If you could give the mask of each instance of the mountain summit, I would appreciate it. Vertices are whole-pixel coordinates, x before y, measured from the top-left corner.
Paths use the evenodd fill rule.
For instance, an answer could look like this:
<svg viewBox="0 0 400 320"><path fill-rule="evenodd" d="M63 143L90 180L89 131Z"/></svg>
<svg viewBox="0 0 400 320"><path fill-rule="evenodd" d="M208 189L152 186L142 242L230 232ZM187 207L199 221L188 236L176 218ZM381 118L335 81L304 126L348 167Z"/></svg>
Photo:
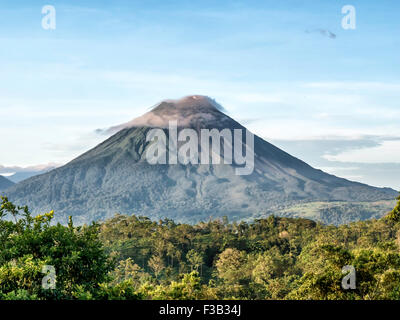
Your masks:
<svg viewBox="0 0 400 320"><path fill-rule="evenodd" d="M153 109L142 116L132 120L132 121L108 129L108 133L114 133L126 128L139 127L149 127L168 128L169 121L177 121L179 126L184 127L197 127L200 123L205 127L212 125L213 126L219 126L224 124L219 122L223 122L228 120L228 117L222 112L224 111L223 107L214 100L206 96L198 95L191 95L178 100L164 100L152 108Z"/></svg>
<svg viewBox="0 0 400 320"><path fill-rule="evenodd" d="M222 107L212 99L204 96L195 95L176 100L165 100L142 116L124 124L108 129L116 133L102 143L65 165L49 172L26 180L8 189L7 194L11 200L19 204L27 204L35 213L54 209L62 222L66 221L68 215L72 215L78 224L106 218L118 213L143 215L155 219L167 217L179 221L193 223L213 217L227 216L235 220L264 217L270 214L279 214L281 209L302 204L340 203L346 210L333 210L334 219L326 215L320 216L320 220L337 224L368 217L374 216L375 212L368 212L371 201L393 200L398 192L388 188L378 188L336 177L314 168L267 142L258 136L254 136L254 169L250 175L242 176L235 174L235 165L219 164L149 164L146 160L146 153L154 142L147 141L146 137L151 129L158 128L164 131L169 140L168 129L168 121L177 121L179 128L210 129L246 130L243 126L225 114ZM355 202L366 203L362 214L344 214ZM302 215L298 212L288 210L284 215ZM304 216L311 216L306 212Z"/></svg>

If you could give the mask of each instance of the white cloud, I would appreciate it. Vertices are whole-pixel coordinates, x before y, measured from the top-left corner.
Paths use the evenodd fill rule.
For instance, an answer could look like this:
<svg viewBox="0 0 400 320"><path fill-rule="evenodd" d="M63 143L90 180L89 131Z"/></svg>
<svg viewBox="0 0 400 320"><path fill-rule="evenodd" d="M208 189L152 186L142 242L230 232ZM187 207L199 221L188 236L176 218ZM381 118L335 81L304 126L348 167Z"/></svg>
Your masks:
<svg viewBox="0 0 400 320"><path fill-rule="evenodd" d="M330 161L348 162L365 163L400 163L400 141L396 140L391 141L383 141L381 145L375 147L352 150L346 151L342 153L335 155L323 155L324 158Z"/></svg>

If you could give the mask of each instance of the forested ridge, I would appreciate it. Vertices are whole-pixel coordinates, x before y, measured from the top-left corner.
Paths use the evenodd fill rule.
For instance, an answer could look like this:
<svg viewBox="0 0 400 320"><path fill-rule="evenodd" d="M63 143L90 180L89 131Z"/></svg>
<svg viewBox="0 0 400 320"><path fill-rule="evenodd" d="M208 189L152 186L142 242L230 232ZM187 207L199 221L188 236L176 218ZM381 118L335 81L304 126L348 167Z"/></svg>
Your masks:
<svg viewBox="0 0 400 320"><path fill-rule="evenodd" d="M357 222L339 226L325 225L304 219L270 217L249 223L230 223L227 218L198 223L194 225L176 223L169 219L153 221L146 217L118 215L106 221L86 226L74 226L71 218L66 226L52 223L53 211L33 218L27 207L17 207L3 197L0 212L0 299L400 299L400 199L393 211L383 218ZM356 272L356 289L342 289L343 266L353 266ZM43 286L44 266L54 266L55 280L51 288Z"/></svg>

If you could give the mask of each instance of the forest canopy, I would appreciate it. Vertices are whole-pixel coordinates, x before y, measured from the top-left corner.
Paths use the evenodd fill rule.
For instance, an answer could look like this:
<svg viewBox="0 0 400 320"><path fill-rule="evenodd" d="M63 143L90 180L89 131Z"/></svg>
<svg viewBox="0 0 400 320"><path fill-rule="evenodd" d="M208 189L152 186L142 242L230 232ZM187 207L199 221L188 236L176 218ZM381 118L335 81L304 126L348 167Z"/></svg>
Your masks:
<svg viewBox="0 0 400 320"><path fill-rule="evenodd" d="M106 221L75 227L71 218L64 225L52 223L54 211L33 217L28 208L15 206L6 197L2 197L0 209L0 300L29 299L79 299L83 300L100 299L303 299L400 299L400 235L399 202L392 212L382 219L362 221L340 226L324 225L307 219L283 218L272 216L249 223L241 222L229 222L227 218L203 222L193 225L176 223L169 219L153 221L146 217L118 215ZM341 285L347 273L343 272L345 266L351 266L355 272L355 287L346 289Z"/></svg>

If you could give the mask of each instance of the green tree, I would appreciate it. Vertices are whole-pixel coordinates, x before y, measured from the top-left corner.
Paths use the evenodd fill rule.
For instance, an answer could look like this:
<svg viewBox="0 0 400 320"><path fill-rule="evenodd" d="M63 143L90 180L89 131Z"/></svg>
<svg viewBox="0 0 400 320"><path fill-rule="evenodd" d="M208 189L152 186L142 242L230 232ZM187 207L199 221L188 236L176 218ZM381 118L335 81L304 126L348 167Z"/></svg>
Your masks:
<svg viewBox="0 0 400 320"><path fill-rule="evenodd" d="M398 201L395 207L387 216L388 219L395 222L400 222L400 194L397 199Z"/></svg>
<svg viewBox="0 0 400 320"><path fill-rule="evenodd" d="M190 249L186 255L186 258L188 262L191 267L191 271L196 270L194 271L198 271L199 267L203 264L203 255L199 253L192 249L191 250Z"/></svg>
<svg viewBox="0 0 400 320"><path fill-rule="evenodd" d="M149 287L145 289L140 293L145 296L149 296L153 299L160 300L193 300L200 299L204 298L203 293L203 288L200 282L200 278L198 272L194 271L189 274L183 274L181 281L173 281L168 285L160 285L155 288Z"/></svg>
<svg viewBox="0 0 400 320"><path fill-rule="evenodd" d="M165 266L163 259L158 255L153 255L150 259L148 263L149 267L152 269L156 277L158 277L160 273L164 270Z"/></svg>
<svg viewBox="0 0 400 320"><path fill-rule="evenodd" d="M246 276L243 272L242 268L246 263L246 257L245 252L242 252L234 248L228 248L222 252L219 256L219 258L216 263L216 267L218 272L218 276L223 279L229 283L238 283Z"/></svg>
<svg viewBox="0 0 400 320"><path fill-rule="evenodd" d="M99 288L99 284L109 280L107 274L114 268L114 262L110 260L103 250L103 246L98 237L99 226L95 224L82 227L74 227L70 218L68 228L60 224L51 225L54 213L52 212L32 217L27 207L16 206L5 197L1 197L0 216L0 290L2 295L6 296L22 294L21 290L31 296L35 296L39 299L56 299L73 298L72 292L80 285L85 291L94 292ZM41 272L44 265L52 266L55 271L56 289L46 289L42 287L42 280L45 275Z"/></svg>

